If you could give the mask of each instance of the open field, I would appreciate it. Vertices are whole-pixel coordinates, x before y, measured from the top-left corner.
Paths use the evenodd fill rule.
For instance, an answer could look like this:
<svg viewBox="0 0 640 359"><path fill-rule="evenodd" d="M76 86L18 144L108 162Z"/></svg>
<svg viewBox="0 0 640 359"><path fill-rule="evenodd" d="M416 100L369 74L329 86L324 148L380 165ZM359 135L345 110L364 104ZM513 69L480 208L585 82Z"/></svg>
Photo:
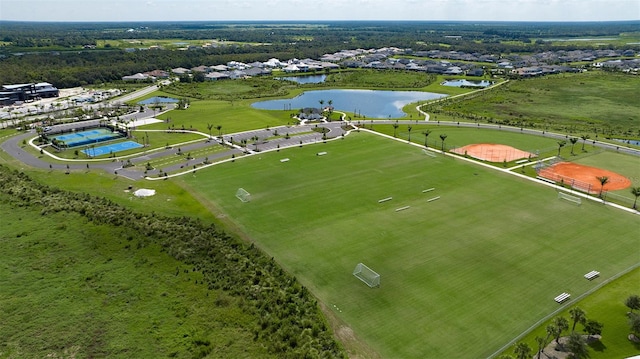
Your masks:
<svg viewBox="0 0 640 359"><path fill-rule="evenodd" d="M616 135L637 136L640 129L637 123L640 104L635 99L635 94L640 92L640 83L635 77L596 71L586 73L557 75L512 82L476 98L444 107L444 110L486 117L492 117L499 120L534 122L538 127L561 128L567 131L574 129L580 133L589 133L594 139L596 127L599 135L603 137L613 131Z"/></svg>
<svg viewBox="0 0 640 359"><path fill-rule="evenodd" d="M307 286L360 338L383 357L424 358L462 357L486 357L558 307L552 298L565 290L576 297L594 287L581 276L596 267L605 279L637 263L637 253L627 250L639 243L634 229L638 219L633 215L590 202L576 208L558 199L555 191L484 168L439 155L434 158L424 155L419 148L379 138L371 134L357 133L344 140L259 155L215 167L184 179L185 184L213 208L222 209L230 222L246 234ZM370 289L350 274L359 261L382 274L381 288ZM252 194L252 201L244 204L234 196L240 186ZM377 203L385 197L394 197L389 202ZM406 206L411 207L398 213L395 209Z"/></svg>
<svg viewBox="0 0 640 359"><path fill-rule="evenodd" d="M202 274L164 253L158 245L151 244L147 237L119 226L96 225L77 215L64 212L41 215L40 208L12 206L3 194L0 201L2 224L0 231L0 292L0 313L3 319L0 328L0 356L4 358L88 358L95 357L122 358L151 358L164 357L185 358L204 357L208 354L218 357L271 357L253 337L252 329L256 319L240 309L238 299L202 286Z"/></svg>

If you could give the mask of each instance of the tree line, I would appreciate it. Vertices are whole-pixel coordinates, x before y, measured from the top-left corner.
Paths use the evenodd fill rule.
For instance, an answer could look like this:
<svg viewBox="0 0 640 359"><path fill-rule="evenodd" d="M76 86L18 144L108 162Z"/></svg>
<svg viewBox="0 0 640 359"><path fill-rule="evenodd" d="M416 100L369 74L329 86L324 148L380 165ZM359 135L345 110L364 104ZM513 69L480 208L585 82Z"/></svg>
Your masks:
<svg viewBox="0 0 640 359"><path fill-rule="evenodd" d="M296 24L262 23L205 23L195 22L177 23L28 23L3 21L0 51L0 84L47 81L61 88L116 81L127 75L158 69L181 67L189 68L202 65L224 64L232 60L244 62L265 61L273 57L282 59L301 58L319 58L324 54L346 49L391 47L410 48L415 51L438 50L488 54L527 53L560 50L573 50L590 46L586 43L580 47L574 44L558 46L542 41L531 41L532 38L549 37L617 35L638 27L638 22L560 24L536 23L488 23L475 24L460 22L317 22L304 27ZM96 46L100 40L120 40L124 38L141 39L181 39L190 40L221 39L235 42L224 46L186 51L163 50L129 51L108 47L85 50L85 45ZM621 48L634 48L634 45L620 45ZM511 40L519 40L526 44L515 43Z"/></svg>
<svg viewBox="0 0 640 359"><path fill-rule="evenodd" d="M127 227L140 233L147 240L138 242L137 248L142 248L150 241L157 243L171 256L191 266L203 274L204 281L209 289L222 290L229 295L240 298L243 309L261 319L254 326L254 340L260 341L272 353L282 358L346 358L343 348L336 341L312 294L292 276L281 269L274 259L267 256L252 244L247 245L233 238L213 225L186 217L168 217L153 213L147 214L132 211L109 200L82 193L74 193L47 186L33 180L25 174L0 165L0 191L7 196L12 205L39 209L41 215L62 211L78 213L93 223Z"/></svg>

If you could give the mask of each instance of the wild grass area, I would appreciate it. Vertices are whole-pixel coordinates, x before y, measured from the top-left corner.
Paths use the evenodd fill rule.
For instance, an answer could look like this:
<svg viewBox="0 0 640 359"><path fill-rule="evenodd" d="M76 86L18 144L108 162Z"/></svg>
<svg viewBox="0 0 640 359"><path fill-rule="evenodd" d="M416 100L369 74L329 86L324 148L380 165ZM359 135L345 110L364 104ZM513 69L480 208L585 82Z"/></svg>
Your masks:
<svg viewBox="0 0 640 359"><path fill-rule="evenodd" d="M606 279L637 263L637 255L627 249L639 245L635 230L636 216L589 202L578 207L559 201L554 190L484 168L439 155L435 158L424 155L419 148L364 133L355 133L344 140L259 155L215 167L183 179L192 191L200 194L206 203L215 203L218 211L313 291L332 312L383 357L486 357L558 307L553 298L564 290L578 296L594 287L581 276L596 267ZM350 274L359 261L381 274L381 288L369 288ZM251 202L243 203L234 196L239 186L251 193Z"/></svg>
<svg viewBox="0 0 640 359"><path fill-rule="evenodd" d="M554 75L510 82L491 91L486 91L474 98L450 103L444 101L431 108L437 114L460 116L472 115L472 118L493 118L494 122L511 123L533 123L537 128L559 129L566 132L579 134L583 132L589 133L591 138L613 136L636 138L640 137L640 128L638 124L640 104L636 99L636 94L640 92L640 82L635 77L618 74L595 71L583 73Z"/></svg>
<svg viewBox="0 0 640 359"><path fill-rule="evenodd" d="M155 357L198 358L210 355L217 357L271 357L259 342L254 341L252 330L256 319L242 310L237 299L218 291L210 291L202 281L202 274L169 256L144 236L122 227L94 224L76 214L66 212L42 214L38 207L17 207L4 195L0 195L0 212L3 224L0 230L0 292L0 313L3 319L0 328L0 358L21 358L70 357L148 358Z"/></svg>

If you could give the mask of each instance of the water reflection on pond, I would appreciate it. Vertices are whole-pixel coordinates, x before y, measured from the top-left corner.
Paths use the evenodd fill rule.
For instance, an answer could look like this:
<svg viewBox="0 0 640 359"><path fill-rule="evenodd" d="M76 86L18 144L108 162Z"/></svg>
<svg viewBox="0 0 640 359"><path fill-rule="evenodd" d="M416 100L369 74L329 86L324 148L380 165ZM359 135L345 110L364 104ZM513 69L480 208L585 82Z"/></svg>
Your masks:
<svg viewBox="0 0 640 359"><path fill-rule="evenodd" d="M279 80L283 80L292 81L301 84L312 84L321 83L325 82L327 75L305 75L301 76L294 76L276 77L275 79Z"/></svg>
<svg viewBox="0 0 640 359"><path fill-rule="evenodd" d="M294 98L264 101L253 103L252 107L259 109L274 110L288 110L295 111L307 107L321 107L321 100L323 107L329 106L329 100L333 109L357 113L363 116L373 118L397 118L407 116L401 109L407 104L441 98L447 95L416 91L397 91L363 90L334 89L330 90L307 91Z"/></svg>
<svg viewBox="0 0 640 359"><path fill-rule="evenodd" d="M490 86L493 82L485 80L479 80L481 81L475 80L459 79L457 80L448 80L441 83L441 84L445 86L456 87L473 87L482 88Z"/></svg>

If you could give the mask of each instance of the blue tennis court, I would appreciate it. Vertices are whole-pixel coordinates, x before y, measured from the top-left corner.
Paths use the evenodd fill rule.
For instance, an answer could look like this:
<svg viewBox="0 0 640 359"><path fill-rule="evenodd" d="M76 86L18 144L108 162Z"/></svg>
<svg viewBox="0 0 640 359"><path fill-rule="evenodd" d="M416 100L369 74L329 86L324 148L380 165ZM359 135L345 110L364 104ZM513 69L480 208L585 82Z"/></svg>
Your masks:
<svg viewBox="0 0 640 359"><path fill-rule="evenodd" d="M133 141L128 141L124 142L116 143L93 148L89 148L81 151L83 153L88 156L93 157L101 156L102 155L114 153L131 149L143 147L142 145Z"/></svg>
<svg viewBox="0 0 640 359"><path fill-rule="evenodd" d="M96 129L59 135L50 138L59 142L63 142L68 148L82 146L115 139L125 136L119 132L114 132L109 129L101 128L96 128Z"/></svg>

